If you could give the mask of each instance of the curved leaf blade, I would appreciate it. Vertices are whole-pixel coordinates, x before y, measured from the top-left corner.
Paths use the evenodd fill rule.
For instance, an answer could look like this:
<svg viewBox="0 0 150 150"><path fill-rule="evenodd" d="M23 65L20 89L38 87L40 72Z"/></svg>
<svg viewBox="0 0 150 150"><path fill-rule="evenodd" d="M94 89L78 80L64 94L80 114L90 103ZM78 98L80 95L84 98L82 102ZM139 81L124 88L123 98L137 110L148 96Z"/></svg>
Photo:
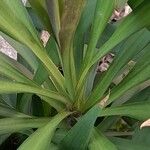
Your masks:
<svg viewBox="0 0 150 150"><path fill-rule="evenodd" d="M63 103L68 103L69 101L64 97L60 95L56 92L54 92L50 90L44 89L40 87L36 86L33 86L26 84L15 82L4 81L0 81L0 93L20 93L24 92L29 93L33 93L44 96L51 98L55 100L57 100ZM48 103L50 102L48 101L47 101Z"/></svg>
<svg viewBox="0 0 150 150"><path fill-rule="evenodd" d="M92 136L91 141L89 145L89 150L118 150L114 144L108 139L99 131L95 129L93 131L93 138Z"/></svg>
<svg viewBox="0 0 150 150"><path fill-rule="evenodd" d="M95 122L98 114L99 112L100 111L101 111L99 106L95 106L87 112L84 116L79 119L79 120L74 126L67 134L61 142L60 147L61 149L70 150L70 149L75 150L83 150L87 148L87 145L90 139L90 138L94 125Z"/></svg>
<svg viewBox="0 0 150 150"><path fill-rule="evenodd" d="M51 121L44 126L40 128L36 131L28 138L24 141L22 145L17 149L20 150L28 150L26 149L39 150L43 149L45 150L50 148L50 144L52 137L53 136L56 129L60 122L71 113L66 112L62 112L64 113L61 113L57 115L53 118L52 119Z"/></svg>
<svg viewBox="0 0 150 150"><path fill-rule="evenodd" d="M46 118L36 118L38 119L34 118L2 118L4 119L0 119L0 134L6 134L15 132L19 132L20 130L24 130L32 128L38 128L43 126L48 123L50 119Z"/></svg>
<svg viewBox="0 0 150 150"><path fill-rule="evenodd" d="M118 115L131 117L139 120L144 120L150 118L150 112L145 110L149 110L150 108L150 102L138 102L136 103L132 103L116 107L112 107L103 109L100 113L100 116L109 116Z"/></svg>

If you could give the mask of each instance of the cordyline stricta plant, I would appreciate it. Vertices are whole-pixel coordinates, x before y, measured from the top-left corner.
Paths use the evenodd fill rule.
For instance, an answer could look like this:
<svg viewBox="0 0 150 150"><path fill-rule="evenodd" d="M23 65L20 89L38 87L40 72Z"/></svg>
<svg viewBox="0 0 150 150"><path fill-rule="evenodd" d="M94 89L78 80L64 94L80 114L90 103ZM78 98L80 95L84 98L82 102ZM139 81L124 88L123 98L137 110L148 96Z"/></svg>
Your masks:
<svg viewBox="0 0 150 150"><path fill-rule="evenodd" d="M0 0L0 34L17 52L17 60L13 60L0 52L0 139L1 149L14 149L8 146L14 147L19 150L113 150L149 150L150 146L150 129L144 126L140 127L141 124L150 118L150 41L150 4L149 0L53 0L30 0L24 5L21 0ZM128 4L132 10L130 14L116 22L112 21L113 12L121 9ZM50 35L45 44L41 41L41 34L43 31ZM100 63L103 58L110 63L105 70L99 69L104 62ZM112 56L111 61L107 60L107 55Z"/></svg>

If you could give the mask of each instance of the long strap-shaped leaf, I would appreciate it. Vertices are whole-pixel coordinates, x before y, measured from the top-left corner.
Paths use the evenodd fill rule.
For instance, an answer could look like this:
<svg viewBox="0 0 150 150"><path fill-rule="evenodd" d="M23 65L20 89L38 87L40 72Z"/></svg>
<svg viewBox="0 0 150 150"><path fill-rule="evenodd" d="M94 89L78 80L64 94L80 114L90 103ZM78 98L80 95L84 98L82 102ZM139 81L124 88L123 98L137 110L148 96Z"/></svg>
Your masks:
<svg viewBox="0 0 150 150"><path fill-rule="evenodd" d="M59 4L59 0L44 0L46 1L47 9L51 24L52 28L53 31L55 36L58 43L59 45L59 38L60 24L60 19Z"/></svg>
<svg viewBox="0 0 150 150"><path fill-rule="evenodd" d="M140 142L134 142L131 140L123 138L111 137L110 140L117 146L118 150L127 150L125 149L132 150L142 150L140 149L145 150L149 150L149 146L142 142L138 143ZM144 139L145 141L145 137L143 138L139 137L140 139Z"/></svg>
<svg viewBox="0 0 150 150"><path fill-rule="evenodd" d="M20 150L25 150L29 149L36 150L43 150L41 149L45 150L50 149L50 144L52 137L53 136L56 129L60 122L71 113L66 112L62 112L64 113L61 113L57 115L48 123L43 127L40 128L36 131L28 138L24 141L24 143L17 149Z"/></svg>
<svg viewBox="0 0 150 150"><path fill-rule="evenodd" d="M22 113L18 112L12 108L11 108L8 106L0 103L0 116L7 117L29 117L29 116Z"/></svg>
<svg viewBox="0 0 150 150"><path fill-rule="evenodd" d="M52 82L49 78L48 72L47 71L41 62L39 62L38 68L33 78L34 81L40 85L44 83L43 82L47 80L49 81L48 86L49 84L48 88L51 90L56 90ZM50 37L47 43L46 48L48 54L55 64L58 66L59 62L59 58L57 56L57 49L56 44L53 37ZM18 106L19 110L25 112L29 112L31 105L30 106L31 102L32 94L29 94L25 93L18 102ZM51 100L51 106L53 106L56 110L60 110L61 107L59 107L63 105L55 101ZM44 97L44 99L50 99L45 97ZM63 94L66 95L68 94Z"/></svg>
<svg viewBox="0 0 150 150"><path fill-rule="evenodd" d="M80 79L78 83L77 89L80 90L80 89L83 85L83 83L88 72L92 65L95 63L106 54L115 46L125 39L126 38L137 31L145 27L148 27L150 24L149 17L150 7L150 3L148 1L144 1L140 6L135 9L132 13L127 16L119 26L112 36L111 37L99 50L95 55L90 63L84 68L80 77ZM144 18L143 16L146 12L147 14Z"/></svg>
<svg viewBox="0 0 150 150"><path fill-rule="evenodd" d="M75 94L76 76L75 65L73 53L73 39L80 17L82 9L84 4L84 0L80 0L76 1L72 0L65 0L64 3L64 9L61 20L61 28L59 36L60 38L60 42L61 50L63 61L63 68L64 74L66 81L65 83L67 87L68 92L69 92L72 100Z"/></svg>
<svg viewBox="0 0 150 150"><path fill-rule="evenodd" d="M95 48L99 38L104 30L106 26L106 25L110 18L112 14L115 4L115 0L97 0L96 8L94 18L91 32L90 36L90 40L88 46L84 60L84 64L90 63L91 58L92 60L93 55L95 52Z"/></svg>
<svg viewBox="0 0 150 150"><path fill-rule="evenodd" d="M50 32L52 32L51 26L49 18L47 9L46 8L46 4L45 0L29 0L29 2L31 5L31 6L38 15L40 18L46 29L47 30Z"/></svg>
<svg viewBox="0 0 150 150"><path fill-rule="evenodd" d="M77 27L76 32L74 38L74 54L75 62L77 77L78 79L79 73L83 59L84 43L85 34L91 24L94 17L94 13L96 5L97 0L87 0L87 1L84 7L79 23Z"/></svg>
<svg viewBox="0 0 150 150"><path fill-rule="evenodd" d="M48 118L2 118L4 119L0 119L0 134L5 134L9 133L18 132L18 131L32 128L38 128L43 126L49 122L51 120Z"/></svg>
<svg viewBox="0 0 150 150"><path fill-rule="evenodd" d="M0 35L14 48L17 52L18 53L22 56L31 67L34 71L36 71L38 66L38 62L36 56L34 54L29 48L13 39L2 32L0 32Z"/></svg>
<svg viewBox="0 0 150 150"><path fill-rule="evenodd" d="M94 17L92 28L92 31L91 31L89 44L85 55L83 64L81 70L81 74L80 79L77 86L77 92L75 93L79 93L83 85L85 75L82 79L82 77L83 75L85 70L83 69L89 64L91 64L91 60L95 51L95 50L98 40L105 28L107 23L109 20L113 11L115 5L115 1L113 0L112 1L108 0L97 0L97 2Z"/></svg>
<svg viewBox="0 0 150 150"><path fill-rule="evenodd" d="M68 133L64 138L61 143L60 147L61 149L70 150L70 149L75 150L85 150L87 147L94 125L95 122L99 111L100 111L100 107L99 106L95 106L89 110L84 116L79 119L79 120L74 126Z"/></svg>
<svg viewBox="0 0 150 150"><path fill-rule="evenodd" d="M53 83L52 82L49 78L49 75L47 71L41 62L39 60L38 65L39 63L38 68L33 78L34 81L40 85L43 84L44 80L47 84L48 81L48 88L51 90L56 90L56 88L55 88ZM46 48L46 50L49 56L55 64L57 67L59 63L60 62L57 54L57 50L56 43L53 37L51 36L48 41L45 48ZM32 94L29 94L25 93L18 102L19 103L17 103L20 110L20 111L27 112L30 110ZM55 101L51 101L51 106L53 106L56 110L60 110L60 109L62 105ZM44 99L49 99L45 97L44 97ZM63 94L66 95L68 94Z"/></svg>
<svg viewBox="0 0 150 150"><path fill-rule="evenodd" d="M10 1L6 0L1 0L0 7L0 14L1 12L0 19L0 29L5 33L29 47L34 53L43 63L51 76L52 79L55 84L55 85L60 92L65 92L64 82L64 78L63 77L55 65L52 61L48 56L44 48L41 43L29 17L26 10L22 4L21 1L17 0Z"/></svg>
<svg viewBox="0 0 150 150"><path fill-rule="evenodd" d="M41 88L42 87L33 86L26 84L16 82L2 81L0 79L0 93L20 93L24 92L29 93L35 93L39 95L45 96L51 98L55 100L57 100L64 103L68 103L69 101L64 97L60 95L56 92L53 92L53 91Z"/></svg>
<svg viewBox="0 0 150 150"><path fill-rule="evenodd" d="M111 37L100 49L98 53L96 53L93 59L93 63L97 62L100 58L101 58L107 53L115 46L127 37L132 34L141 29L150 25L149 17L150 9L150 3L147 1L145 1L130 14L124 19L115 32ZM142 17L144 14L145 11L148 15L147 15L144 17Z"/></svg>
<svg viewBox="0 0 150 150"><path fill-rule="evenodd" d="M146 111L149 110L150 110L150 102L139 102L135 103L132 103L116 107L112 107L103 109L100 113L100 116L109 116L118 115L131 117L136 119L143 120L150 118L150 111Z"/></svg>
<svg viewBox="0 0 150 150"><path fill-rule="evenodd" d="M32 85L36 84L31 80L28 78L29 76L31 79L33 75L23 66L17 62L5 55L1 53L0 54L0 74L2 74L10 78L19 82L31 84L34 84ZM24 72L23 73L17 68L21 68ZM27 74L27 78L24 74ZM16 66L18 67L15 67Z"/></svg>
<svg viewBox="0 0 150 150"><path fill-rule="evenodd" d="M141 58L133 68L129 74L125 77L123 81L112 90L108 101L107 104L111 103L113 101L117 98L124 94L126 91L143 82L149 79L150 77L150 61L149 59L150 55L149 51L150 47L150 44L149 44L144 48L145 52L143 56Z"/></svg>
<svg viewBox="0 0 150 150"><path fill-rule="evenodd" d="M87 105L91 105L102 99L102 97L105 92L115 76L123 66L127 63L138 53L147 45L150 40L149 41L150 33L150 32L144 29L133 35L129 38L125 42L122 46L121 49L117 55L116 53L115 59L114 57L113 63L110 67L109 69L104 75L98 83L96 88L94 90L91 95L88 99L87 101ZM146 51L145 53L147 53Z"/></svg>
<svg viewBox="0 0 150 150"><path fill-rule="evenodd" d="M96 130L96 127L93 131L93 135L91 139L91 141L89 145L89 150L117 150L116 146L110 141L108 140L110 139L106 139L108 138L104 136L100 131Z"/></svg>

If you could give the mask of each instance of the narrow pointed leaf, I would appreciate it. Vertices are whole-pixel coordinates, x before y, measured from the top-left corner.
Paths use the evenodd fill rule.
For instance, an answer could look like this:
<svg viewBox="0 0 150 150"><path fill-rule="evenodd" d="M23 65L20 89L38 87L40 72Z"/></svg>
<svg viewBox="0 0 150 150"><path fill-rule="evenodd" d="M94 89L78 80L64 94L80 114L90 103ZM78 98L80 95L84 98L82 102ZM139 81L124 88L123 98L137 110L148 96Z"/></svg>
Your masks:
<svg viewBox="0 0 150 150"><path fill-rule="evenodd" d="M86 66L82 72L78 85L78 89L80 89L80 87L83 83L88 72L92 65L99 61L102 57L110 51L118 44L126 38L132 34L145 27L148 27L150 25L149 16L150 15L148 15L144 17L143 16L146 12L146 14L150 14L149 12L150 10L150 3L148 1L144 1L144 2L125 18L118 27L109 40L101 47L100 48L98 52L96 52L91 62L87 65Z"/></svg>
<svg viewBox="0 0 150 150"><path fill-rule="evenodd" d="M56 38L58 43L59 43L59 38L60 24L60 20L59 5L59 0L46 0L47 9L51 24L53 32L54 32Z"/></svg>
<svg viewBox="0 0 150 150"><path fill-rule="evenodd" d="M49 86L45 88L49 88L48 89L56 91L56 90L53 83L52 82L49 78L48 72L45 68L41 62L38 62L38 68L33 78L34 81L40 85L43 84L44 80L45 82L49 81L48 84ZM46 45L46 49L47 53L56 65L58 66L60 61L59 62L59 58L57 52L56 42L55 42L53 37L50 37ZM18 106L19 110L28 113L31 108L30 109L31 105L31 102L32 94L29 94L25 93L22 97L22 98L18 100ZM53 106L56 110L60 110L61 106L63 105L59 103L52 100L48 100L51 102L51 106ZM44 99L48 99L50 98L44 97Z"/></svg>
<svg viewBox="0 0 150 150"><path fill-rule="evenodd" d="M50 120L51 119L45 118L40 118L34 119L36 118L32 119L34 118L2 118L4 119L0 119L0 134L5 134L9 133L18 132L18 131L32 128L38 128L43 126L47 124Z"/></svg>
<svg viewBox="0 0 150 150"><path fill-rule="evenodd" d="M70 150L70 149L75 150L83 150L87 148L88 143L90 139L90 138L94 125L95 122L99 111L101 111L99 106L95 106L87 112L84 116L79 119L79 120L67 134L62 141L60 147L61 149Z"/></svg>
<svg viewBox="0 0 150 150"><path fill-rule="evenodd" d="M0 35L14 48L17 52L18 53L24 58L35 71L37 70L38 64L36 57L30 49L24 45L16 41L10 37L5 34L1 32L0 31Z"/></svg>
<svg viewBox="0 0 150 150"><path fill-rule="evenodd" d="M149 150L149 146L145 145L146 144L138 143L134 142L131 140L120 138L112 137L114 138L109 139L117 146L118 150L126 150L128 147L128 150L142 150L140 149L145 150Z"/></svg>
<svg viewBox="0 0 150 150"><path fill-rule="evenodd" d="M8 35L24 44L30 48L33 52L43 63L48 71L48 72L52 78L52 79L55 84L55 85L59 91L65 93L64 80L63 76L61 74L58 69L52 61L48 56L40 40L36 31L28 14L21 1L15 0L11 1L11 2L7 0L2 0L0 4L1 9L0 10L1 15L0 18L1 19L0 26L1 31L6 33Z"/></svg>
<svg viewBox="0 0 150 150"><path fill-rule="evenodd" d="M89 145L89 150L117 150L117 147L108 139L106 138L108 137L106 137L99 131L95 129L93 131L93 135L91 139L91 141Z"/></svg>
<svg viewBox="0 0 150 150"><path fill-rule="evenodd" d="M75 33L74 42L74 54L76 69L76 70L78 76L81 66L81 64L83 60L83 54L85 33L86 33L88 29L92 22L94 15L94 13L96 5L97 0L87 0L87 1L83 9L83 12L82 12L80 20Z"/></svg>
<svg viewBox="0 0 150 150"><path fill-rule="evenodd" d="M143 30L142 30L128 38L121 47L121 50L116 54L112 64L111 65L107 72L103 74L102 78L101 79L97 84L96 88L93 91L88 100L87 105L92 105L92 102L94 105L94 102L101 100L103 95L109 86L113 79L116 75L124 66L126 64L137 54L141 52L146 45L150 42L149 38L150 36L150 32L145 29ZM144 51L146 55L147 52ZM94 101L93 99L94 96ZM142 59L141 57L140 59Z"/></svg>
<svg viewBox="0 0 150 150"><path fill-rule="evenodd" d="M66 103L69 101L64 97L62 96L57 93L50 90L44 89L40 87L36 86L33 86L29 85L16 82L0 81L0 93L20 93L24 92L29 93L35 93L39 95L45 96L51 98L55 100L57 100L64 103Z"/></svg>
<svg viewBox="0 0 150 150"><path fill-rule="evenodd" d="M88 46L84 60L85 65L86 64L89 63L93 56L95 49L96 46L99 38L104 30L106 25L109 20L111 16L115 5L115 1L113 0L112 1L108 0L98 0L96 5L94 17L93 23L90 36L90 40Z"/></svg>
<svg viewBox="0 0 150 150"><path fill-rule="evenodd" d="M150 25L149 16L150 15L148 15L144 17L143 16L145 12L148 14L149 14L150 8L150 3L147 1L145 1L124 19L121 23L117 29L111 37L100 49L98 53L96 53L93 59L93 63L94 63L104 56L107 53L115 46L123 40L132 34L141 29Z"/></svg>
<svg viewBox="0 0 150 150"><path fill-rule="evenodd" d="M56 129L60 122L71 113L66 112L62 112L64 113L61 113L57 115L53 118L52 117L51 121L44 126L40 128L36 131L28 138L24 141L22 145L17 149L20 150L28 150L26 149L39 150L43 149L45 150L50 149L50 144L52 137L53 136Z"/></svg>
<svg viewBox="0 0 150 150"><path fill-rule="evenodd" d="M110 99L109 97L108 103L110 103L121 96L127 91L137 85L149 79L150 77L150 60L149 62L150 53L147 52L149 52L150 44L149 44L144 48L145 52L143 56L141 58L136 64L130 72L119 85L118 85L112 90L112 94L110 94Z"/></svg>
<svg viewBox="0 0 150 150"><path fill-rule="evenodd" d="M8 106L0 103L0 116L5 117L27 117L29 116L22 113L16 111L15 109L11 108Z"/></svg>
<svg viewBox="0 0 150 150"><path fill-rule="evenodd" d="M149 110L150 108L150 102L138 102L136 103L132 103L116 107L112 107L108 108L102 110L102 112L100 112L100 116L109 116L113 115L111 116L116 115L127 116L133 118L141 120L144 120L150 118L150 112L145 110Z"/></svg>
<svg viewBox="0 0 150 150"><path fill-rule="evenodd" d="M59 36L60 38L60 44L62 56L63 66L62 65L63 69L65 78L67 79L65 83L67 87L67 89L72 99L75 94L76 76L75 65L73 53L73 40L75 32L76 29L79 21L84 4L84 0L80 0L76 1L72 0L65 0L64 5L64 9L61 20L61 28Z"/></svg>
<svg viewBox="0 0 150 150"><path fill-rule="evenodd" d="M49 18L47 9L45 0L29 0L29 2L31 5L31 6L33 9L38 15L45 27L45 29L49 31L50 32L52 32L51 25Z"/></svg>
<svg viewBox="0 0 150 150"><path fill-rule="evenodd" d="M78 83L77 90L77 94L80 91L83 85L84 80L87 73L85 70L86 66L89 66L87 65L92 63L91 62L92 58L95 53L95 49L100 36L101 36L111 16L115 5L115 1L113 0L112 1L106 0L98 0L96 5L94 17L93 23L90 35L90 41L89 41L87 50L85 55L83 64L81 70L81 74L80 79ZM91 64L90 68L92 66Z"/></svg>
<svg viewBox="0 0 150 150"><path fill-rule="evenodd" d="M17 62L5 55L1 53L0 54L0 74L2 74L6 76L19 82L33 84L35 83L31 82L33 81L28 78L31 78L32 80L32 74L23 66ZM29 77L27 77L23 74L25 74ZM21 68L21 71L19 69ZM23 69L23 72L20 72L22 71ZM15 66L16 64L16 68Z"/></svg>

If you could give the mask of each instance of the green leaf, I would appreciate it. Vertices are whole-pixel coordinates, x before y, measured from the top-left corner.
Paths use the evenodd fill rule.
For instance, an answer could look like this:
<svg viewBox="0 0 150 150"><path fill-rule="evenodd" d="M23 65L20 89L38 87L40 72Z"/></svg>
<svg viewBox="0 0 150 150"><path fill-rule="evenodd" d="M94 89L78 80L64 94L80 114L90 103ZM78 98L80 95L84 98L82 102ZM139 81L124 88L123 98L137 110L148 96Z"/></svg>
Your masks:
<svg viewBox="0 0 150 150"><path fill-rule="evenodd" d="M1 31L5 31L3 32L13 37L19 41L24 43L25 39L28 40L33 38L36 42L39 42L38 36L36 31L33 26L29 17L26 10L25 9L21 1L15 0L10 2L9 0L1 0L1 5L0 3L1 8L0 13L1 11L1 17L0 17L2 21L1 21L0 25ZM22 29L21 32L22 30L21 34L17 32L19 29ZM10 24L8 23L15 19L15 21ZM25 36L20 36L23 35ZM8 9L5 9L6 8Z"/></svg>
<svg viewBox="0 0 150 150"><path fill-rule="evenodd" d="M132 9L134 9L144 1L145 0L128 0L128 3Z"/></svg>
<svg viewBox="0 0 150 150"><path fill-rule="evenodd" d="M0 103L2 103L7 105L11 107L15 107L14 108L16 107L16 103L17 95L15 94L0 94Z"/></svg>
<svg viewBox="0 0 150 150"><path fill-rule="evenodd" d="M47 53L52 60L55 64L57 66L58 66L62 63L61 60L62 62L61 58L60 54L61 56L59 49L55 40L51 35L47 43L46 44L46 49Z"/></svg>
<svg viewBox="0 0 150 150"><path fill-rule="evenodd" d="M90 40L88 44L88 46L84 59L84 64L88 64L92 58L94 53L95 53L95 48L97 44L99 38L102 34L104 30L106 25L110 18L114 9L115 3L115 1L113 0L112 1L108 0L98 0L96 5L94 17L93 23L90 36Z"/></svg>
<svg viewBox="0 0 150 150"><path fill-rule="evenodd" d="M80 87L81 87L90 68L97 62L106 54L110 51L111 51L113 47L114 47L126 38L137 31L145 27L147 27L150 25L149 16L149 15L142 17L146 14L144 13L149 14L150 8L150 3L147 1L146 1L143 3L138 7L123 20L111 37L102 47L101 46L98 52L95 52L95 54L92 60L92 61L89 62L83 70L79 80L77 90L78 88L80 92Z"/></svg>
<svg viewBox="0 0 150 150"><path fill-rule="evenodd" d="M2 74L10 78L19 82L31 84L35 85L34 84L29 78L32 78L32 74L23 66L14 60L5 55L0 52L0 74ZM29 77L24 76L26 75ZM21 71L19 70L20 68L21 70Z"/></svg>
<svg viewBox="0 0 150 150"><path fill-rule="evenodd" d="M45 118L36 118L38 119L34 118L2 118L4 119L0 119L0 134L5 134L9 133L18 132L18 131L32 128L38 128L43 126L47 124L50 120L51 119Z"/></svg>
<svg viewBox="0 0 150 150"><path fill-rule="evenodd" d="M115 54L114 60L113 61L111 65L107 71L102 75L101 79L97 84L96 88L95 88L90 96L87 101L87 104L85 104L89 107L93 104L94 104L102 99L103 96L106 91L114 78L121 69L137 54L150 42L149 38L150 36L150 32L145 29L144 29L136 33L127 39L123 44L120 49L119 53ZM144 50L145 54L147 53ZM94 96L94 101L93 99ZM142 59L141 57L140 59Z"/></svg>
<svg viewBox="0 0 150 150"><path fill-rule="evenodd" d="M41 62L39 62L38 68L33 78L34 81L40 85L43 84L44 80L48 85L49 86L45 88L49 88L51 90L55 90L56 92L56 90L53 83L52 82L49 78L47 70L46 70ZM57 51L56 42L55 42L53 37L50 37L46 45L47 54L49 55L49 56L58 67L60 61L59 60L58 54ZM25 113L29 112L29 111L31 108L32 94L26 94L26 93L21 97L22 98L18 100L18 106L19 110L24 112ZM56 106L53 108L57 108L55 109L60 110L61 106L63 105L57 102L53 102L55 101L51 100L51 106ZM44 97L44 99L48 100L48 98Z"/></svg>
<svg viewBox="0 0 150 150"><path fill-rule="evenodd" d="M130 103L137 102L146 101L150 101L149 92L150 94L150 89L149 84L150 86L150 80L146 81L145 82L140 84L129 90L124 94L122 94L124 95L118 98L118 99L114 101L112 105L114 106L118 106L124 103L127 103L125 104Z"/></svg>
<svg viewBox="0 0 150 150"><path fill-rule="evenodd" d="M80 18L84 3L84 0L80 0L76 1L72 0L65 0L64 4L64 8L61 20L61 28L59 36L60 38L60 44L62 56L63 66L64 75L66 80L65 81L66 86L69 94L72 100L75 94L76 78L76 74L73 50L73 40L75 32L76 29Z"/></svg>
<svg viewBox="0 0 150 150"><path fill-rule="evenodd" d="M115 100L119 97L121 96L127 91L137 85L149 79L150 75L150 68L149 63L150 65L149 56L150 58L150 53L147 52L149 52L150 44L149 44L144 48L145 52L143 56L141 58L132 69L129 74L125 77L123 81L112 90L108 101L107 104L110 103Z"/></svg>
<svg viewBox="0 0 150 150"><path fill-rule="evenodd" d="M29 117L29 116L22 113L16 111L15 109L11 108L8 106L1 103L0 104L0 116L5 117Z"/></svg>
<svg viewBox="0 0 150 150"><path fill-rule="evenodd" d="M114 106L107 108L103 109L100 113L100 116L112 116L117 115L126 116L140 120L144 120L150 118L150 114L149 111L145 111L145 110L149 110L150 108L150 102L139 102L135 103L132 103L116 107L112 107Z"/></svg>
<svg viewBox="0 0 150 150"><path fill-rule="evenodd" d="M91 136L91 135L94 125L95 122L98 114L100 110L100 107L96 106L95 106L87 112L84 116L82 116L79 120L70 130L61 142L60 147L61 149L70 150L70 149L75 150L82 150L86 149Z"/></svg>
<svg viewBox="0 0 150 150"><path fill-rule="evenodd" d="M93 131L93 135L91 139L91 141L89 145L89 150L117 150L116 146L99 131L95 129Z"/></svg>
<svg viewBox="0 0 150 150"><path fill-rule="evenodd" d="M19 41L29 47L33 52L43 63L48 71L51 78L55 84L55 85L60 92L65 93L64 80L64 78L50 58L48 56L40 40L36 31L28 14L21 1L15 0L11 1L11 2L7 0L2 0L0 4L1 9L0 10L1 15L0 18L2 20L0 23L0 27L1 31L7 34L13 38Z"/></svg>
<svg viewBox="0 0 150 150"><path fill-rule="evenodd" d="M30 7L26 7L27 10L29 15L30 15L30 16L35 27L38 31L42 31L42 30L47 28L45 26L44 28L44 23L42 22L40 18L37 14L36 11L35 11Z"/></svg>
<svg viewBox="0 0 150 150"><path fill-rule="evenodd" d="M75 33L74 40L74 54L76 69L77 75L78 77L79 73L83 59L83 55L84 43L85 34L91 24L94 17L94 13L96 5L97 0L87 0L87 1L83 9L83 12L82 12L80 20Z"/></svg>
<svg viewBox="0 0 150 150"><path fill-rule="evenodd" d="M123 40L132 34L141 29L150 25L149 16L150 15L148 15L144 17L142 16L146 13L150 14L149 13L150 9L150 3L147 0L138 7L123 20L114 33L108 41L102 46L98 52L99 53L95 53L95 56L93 58L93 65L96 62L112 49L115 46Z"/></svg>
<svg viewBox="0 0 150 150"><path fill-rule="evenodd" d="M137 92L134 96L129 99L128 103L135 102L139 102L140 100L145 101L150 101L150 95L149 97L150 89L150 85L149 87L150 83L150 80L149 83L148 81L149 85L148 84L145 88L140 91Z"/></svg>
<svg viewBox="0 0 150 150"><path fill-rule="evenodd" d="M103 32L97 43L97 47L96 48L100 49L98 48L102 47L103 44L108 40L109 40L109 39L115 31L117 26L115 25L117 24L114 24L108 23Z"/></svg>
<svg viewBox="0 0 150 150"><path fill-rule="evenodd" d="M77 94L80 93L81 89L83 86L84 80L85 78L83 76L85 70L84 70L88 64L90 64L92 59L95 52L95 49L100 36L101 36L111 16L115 5L115 1L113 0L112 1L106 0L98 0L96 5L94 17L93 23L91 28L90 38L86 52L81 70L81 74L80 79L77 86Z"/></svg>
<svg viewBox="0 0 150 150"><path fill-rule="evenodd" d="M112 139L111 137L111 141L117 146L118 150L127 150L128 147L128 150L142 150L140 149L145 150L149 150L149 146L148 148L146 145L139 143L133 143L132 140L131 140L120 138L113 137Z"/></svg>
<svg viewBox="0 0 150 150"><path fill-rule="evenodd" d="M134 133L131 140L120 138L113 137L109 139L111 140L111 141L116 144L117 148L120 150L126 150L127 147L128 149L129 150L149 150L150 142L149 144L150 133L150 129L148 128L142 128L144 129L137 128Z"/></svg>
<svg viewBox="0 0 150 150"><path fill-rule="evenodd" d="M39 95L45 96L51 98L55 100L57 100L64 103L68 103L68 100L64 97L55 92L54 92L50 90L44 89L41 87L28 85L26 84L16 82L0 81L0 93L16 93L14 92L19 93L25 92L28 93L35 93ZM46 102L50 103L49 101Z"/></svg>
<svg viewBox="0 0 150 150"><path fill-rule="evenodd" d="M49 18L47 9L45 0L29 0L29 2L31 5L31 6L37 14L38 16L41 20L44 25L46 30L47 30L51 33L52 32L51 25Z"/></svg>
<svg viewBox="0 0 150 150"><path fill-rule="evenodd" d="M99 122L101 123L97 126L97 130L98 129L102 132L104 132L111 127L116 123L117 123L117 121L121 118L117 116L107 116L109 117L105 117L102 122Z"/></svg>
<svg viewBox="0 0 150 150"><path fill-rule="evenodd" d="M17 54L17 62L18 62L24 66L26 68L32 73L34 73L34 69L32 69L32 68L24 58L18 53Z"/></svg>
<svg viewBox="0 0 150 150"><path fill-rule="evenodd" d="M150 146L149 137L150 139L150 128L146 127L142 128L143 129L138 128L136 129L133 135L132 140L133 143L141 143L139 144L144 145L148 147Z"/></svg>
<svg viewBox="0 0 150 150"><path fill-rule="evenodd" d="M53 99L46 97L40 96L40 98L47 102L49 102L52 107L53 107L59 112L65 109L66 107L66 105L65 104L61 102L55 101Z"/></svg>
<svg viewBox="0 0 150 150"><path fill-rule="evenodd" d="M37 70L38 64L36 57L29 48L22 44L11 38L5 34L1 32L0 31L0 35L14 48L17 52L18 53L25 59L32 68L32 69Z"/></svg>
<svg viewBox="0 0 150 150"><path fill-rule="evenodd" d="M59 43L59 38L60 24L60 20L59 5L59 0L46 0L47 9L51 24L52 28L53 31L58 43Z"/></svg>
<svg viewBox="0 0 150 150"><path fill-rule="evenodd" d="M60 122L71 113L66 112L62 112L64 113L61 113L57 115L53 118L52 117L51 121L44 126L40 128L36 131L28 138L24 141L18 149L19 150L28 150L26 149L39 150L43 149L45 150L50 149L50 144L52 137L53 136L56 129Z"/></svg>

